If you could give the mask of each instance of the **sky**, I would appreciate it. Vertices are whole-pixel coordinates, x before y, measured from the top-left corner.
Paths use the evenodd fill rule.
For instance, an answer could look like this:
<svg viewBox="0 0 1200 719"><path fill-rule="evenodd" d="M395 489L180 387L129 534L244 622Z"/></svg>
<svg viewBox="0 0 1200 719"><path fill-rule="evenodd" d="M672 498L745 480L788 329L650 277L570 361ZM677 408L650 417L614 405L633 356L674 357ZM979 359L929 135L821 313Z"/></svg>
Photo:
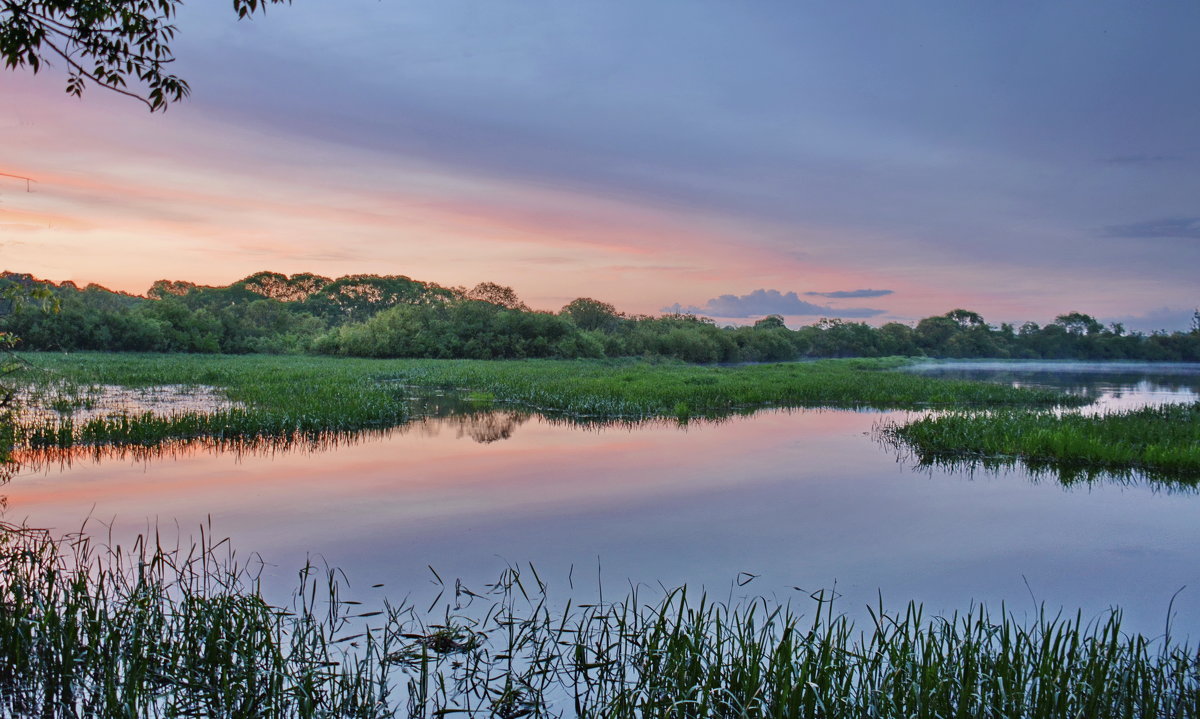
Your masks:
<svg viewBox="0 0 1200 719"><path fill-rule="evenodd" d="M734 323L777 312L795 326L826 317L903 323L964 306L993 322L1050 321L1057 314L1078 310L1143 331L1186 329L1200 298L1200 42L1200 2L813 2L791 0L298 0L249 21L237 21L227 3L191 2L179 12L175 71L191 83L193 96L162 114L97 87L69 98L62 68L0 73L0 172L36 180L0 177L0 268L140 293L160 278L224 285L257 271L398 274L451 286L490 281L511 286L532 307L554 311L578 296L607 300L626 312L694 311Z"/></svg>

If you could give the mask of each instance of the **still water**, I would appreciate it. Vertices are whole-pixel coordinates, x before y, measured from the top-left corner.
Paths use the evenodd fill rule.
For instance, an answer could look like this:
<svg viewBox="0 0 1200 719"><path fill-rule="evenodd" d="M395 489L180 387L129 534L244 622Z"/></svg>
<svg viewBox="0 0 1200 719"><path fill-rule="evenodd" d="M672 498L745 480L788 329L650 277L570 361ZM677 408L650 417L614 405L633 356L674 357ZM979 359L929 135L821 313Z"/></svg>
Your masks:
<svg viewBox="0 0 1200 719"><path fill-rule="evenodd" d="M623 593L630 583L702 586L719 597L762 595L801 600L816 589L837 587L842 610L854 616L881 596L887 608L918 600L932 613L949 613L982 602L1025 616L1044 606L1094 616L1115 605L1124 609L1128 629L1161 634L1173 593L1186 586L1175 601L1174 633L1200 639L1200 494L1191 488L1113 479L1063 487L1053 476L1033 476L1019 468L995 472L915 467L876 440L873 429L882 421L906 419L907 413L830 410L767 411L722 422L582 428L511 410L464 416L444 409L424 421L333 446L234 453L194 447L160 455L82 455L26 465L0 492L8 497L3 519L69 533L88 520L88 532L122 540L153 527L168 538L195 536L204 522L218 535L230 537L241 557L261 556L268 590L284 593L308 556L343 569L354 595L385 591L394 597L431 595L429 564L444 578L482 584L510 564L532 564L560 596L591 596L601 582L605 592ZM1106 409L1200 398L1200 367L1110 366L1004 365L951 365L925 370L1019 384L1051 385L1096 396Z"/></svg>

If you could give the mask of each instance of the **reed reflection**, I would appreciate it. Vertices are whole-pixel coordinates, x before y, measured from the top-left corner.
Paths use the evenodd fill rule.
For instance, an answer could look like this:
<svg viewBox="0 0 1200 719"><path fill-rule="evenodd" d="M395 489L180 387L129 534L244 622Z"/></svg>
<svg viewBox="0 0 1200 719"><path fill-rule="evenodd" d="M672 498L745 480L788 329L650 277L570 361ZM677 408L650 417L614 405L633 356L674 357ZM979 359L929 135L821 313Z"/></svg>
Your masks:
<svg viewBox="0 0 1200 719"><path fill-rule="evenodd" d="M1053 461L1016 457L953 457L933 455L924 456L905 447L899 447L889 439L879 438L880 443L892 450L898 461L915 471L931 475L939 473L960 475L967 479L974 479L978 476L1000 477L1016 473L1035 484L1052 481L1067 489L1088 489L1105 485L1121 487L1145 487L1156 493L1187 496L1200 494L1200 478L1193 475L1181 475L1136 469L1126 470L1105 469L1086 466L1072 466Z"/></svg>
<svg viewBox="0 0 1200 719"><path fill-rule="evenodd" d="M167 462L204 455L230 455L236 458L273 456L296 453L324 453L370 441L408 435L435 437L447 435L481 444L489 444L511 439L521 426L536 418L546 424L596 431L611 429L630 431L647 427L686 427L690 425L710 425L725 422L729 418L692 419L685 423L675 419L609 420L548 415L517 408L478 408L460 398L447 395L423 400L418 410L408 421L394 426L347 431L313 432L289 432L280 436L262 435L247 437L198 437L174 439L153 444L76 444L65 446L15 448L0 466L0 485L19 475L64 470L79 464L98 464L111 461L131 461L140 463Z"/></svg>

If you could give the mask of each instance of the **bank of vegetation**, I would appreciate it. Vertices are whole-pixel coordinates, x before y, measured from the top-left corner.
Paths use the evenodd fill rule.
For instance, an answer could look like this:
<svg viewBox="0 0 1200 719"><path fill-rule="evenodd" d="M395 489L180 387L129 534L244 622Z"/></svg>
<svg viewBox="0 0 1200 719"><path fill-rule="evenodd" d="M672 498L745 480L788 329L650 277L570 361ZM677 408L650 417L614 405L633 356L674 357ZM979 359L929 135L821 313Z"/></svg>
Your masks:
<svg viewBox="0 0 1200 719"><path fill-rule="evenodd" d="M975 313L958 309L913 325L824 321L794 330L772 315L744 327L720 327L710 320L689 315L627 316L605 303L581 297L555 313L532 311L508 288L486 282L468 291L395 276L356 275L337 279L263 272L222 288L161 280L143 297L8 274L0 276L0 340L26 349L71 350L71 356L42 354L20 381L42 395L41 405L70 410L83 386L216 386L233 404L216 410L39 415L0 421L0 450L91 446L151 446L177 440L207 439L221 442L314 441L335 434L393 427L409 419L408 407L396 399L416 386L464 390L570 421L719 418L764 407L974 408L1081 404L1079 397L885 372L903 361L890 356L1200 360L1200 331L1141 335L1073 312L1047 325L991 326ZM1119 470L1194 476L1176 449L1163 450L1156 442L1116 442L1093 420L1053 414L988 414L930 419L889 435L925 460L976 457L991 463L1017 458L1034 467L1049 461L1068 471ZM731 367L713 364L784 363ZM1009 440L1020 429L1020 447Z"/></svg>
<svg viewBox="0 0 1200 719"><path fill-rule="evenodd" d="M1036 471L1052 471L1065 483L1101 475L1138 473L1156 479L1200 483L1200 403L1170 405L1096 415L1035 411L954 412L933 414L905 423L891 423L882 429L883 436L895 444L911 450L921 464L976 464L988 467L1001 467L1019 462Z"/></svg>
<svg viewBox="0 0 1200 719"><path fill-rule="evenodd" d="M355 275L333 279L309 274L285 275L263 271L225 287L207 287L179 281L159 281L143 296L123 294L94 285L56 284L13 273L0 274L0 297L5 286L39 290L41 303L54 302L57 312L40 312L35 301L20 309L0 298L0 331L19 338L25 350L220 353L304 353L367 357L458 358L470 359L664 357L695 363L778 361L802 358L902 356L1200 361L1200 331L1145 334L1127 331L1117 324L1105 326L1089 315L1070 311L1048 324L990 325L978 313L957 309L910 325L893 322L875 328L865 323L827 319L796 329L787 328L779 316L766 316L746 327L720 327L710 319L686 314L626 315L608 303L588 298L575 299L556 312L531 311L510 288L486 282L471 289L449 288L400 276Z"/></svg>
<svg viewBox="0 0 1200 719"><path fill-rule="evenodd" d="M497 582L474 591L457 584L430 606L350 598L329 570L305 566L292 602L282 607L265 598L258 580L220 541L186 549L165 549L155 540L140 540L125 549L97 547L83 537L53 538L43 532L0 527L0 714L16 717L255 717L283 719L470 716L503 718L575 716L601 718L838 717L995 719L1168 717L1184 719L1200 716L1200 652L1168 635L1150 637L1123 630L1118 611L1096 618L1042 613L1028 619L975 607L962 614L927 618L918 604L894 613L876 607L859 627L836 613L829 593L817 592L796 605L764 599L725 603L680 589L651 596L637 589L613 601L554 603L534 570L507 570Z"/></svg>
<svg viewBox="0 0 1200 719"><path fill-rule="evenodd" d="M846 360L727 367L633 360L528 360L508 363L471 360L382 360L301 356L219 356L184 354L48 353L23 355L28 363L15 377L30 408L54 408L54 412L24 412L7 424L8 445L22 450L87 446L151 446L171 441L201 439L235 443L259 440L312 441L328 435L397 426L412 417L407 398L426 390L454 390L469 393L481 403L505 404L576 422L633 421L666 417L681 421L722 417L769 407L918 408L936 406L1049 406L1085 400L1048 390L1020 389L982 382L945 380L889 370L904 364L898 359ZM186 402L168 412L129 411L86 412L110 388L200 387L217 389L231 404L220 408L189 408Z"/></svg>

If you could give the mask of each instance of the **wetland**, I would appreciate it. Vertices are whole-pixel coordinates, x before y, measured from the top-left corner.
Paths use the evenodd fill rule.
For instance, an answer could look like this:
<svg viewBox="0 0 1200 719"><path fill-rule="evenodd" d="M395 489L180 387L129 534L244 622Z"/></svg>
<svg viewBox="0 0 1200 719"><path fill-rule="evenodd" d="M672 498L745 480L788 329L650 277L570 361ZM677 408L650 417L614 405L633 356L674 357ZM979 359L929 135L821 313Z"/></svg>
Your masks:
<svg viewBox="0 0 1200 719"><path fill-rule="evenodd" d="M1200 373L1194 365L943 364L884 359L715 367L636 362L490 362L84 354L27 356L39 375L25 389L43 408L17 422L3 519L128 552L141 537L158 536L152 547L223 537L240 570L253 566L253 588L270 606L290 606L301 566L336 568L338 602L351 609L395 630L385 653L403 653L393 669L472 687L469 691L399 683L396 695L424 707L580 715L672 715L653 697L687 695L765 691L716 667L805 672L820 663L751 657L753 645L800 657L895 652L950 657L928 671L960 675L963 652L1063 666L1061 682L1093 661L1129 668L1188 708L1170 716L1195 715L1195 641L1200 632L1196 472L1191 465L1153 469L1134 461L1118 467L987 448L932 453L889 437L889 429L952 421L981 421L984 428L1038 421L1044 434L1067 422L1150 422L1138 412L1165 412L1178 457L1197 452L1194 408L1200 396ZM504 626L521 628L530 648L565 641L560 629L579 621L605 630L622 657L556 658L555 681L535 688L527 664L521 682L494 685L454 675L482 644L495 657ZM841 692L845 716L861 715L870 697L890 696L882 716L898 716L907 700L934 709L935 700L882 691L900 669L883 664L821 665L822 691L798 689L806 680L778 678L757 715L783 715ZM643 639L675 644L721 631L739 639L698 651L674 688L648 686ZM1052 656L1032 647L1057 633L1086 647L1112 646L1112 655ZM1008 691L1038 678L1021 672L989 674ZM701 702L689 716L721 716L730 706ZM420 654L440 630L451 651ZM1004 716L1037 716L1034 699ZM778 647L802 628L808 645ZM523 621L483 628L506 612ZM1165 440L1151 432L1145 444L1160 453ZM345 685L325 695L351 696ZM1006 633L1005 648L987 644Z"/></svg>

